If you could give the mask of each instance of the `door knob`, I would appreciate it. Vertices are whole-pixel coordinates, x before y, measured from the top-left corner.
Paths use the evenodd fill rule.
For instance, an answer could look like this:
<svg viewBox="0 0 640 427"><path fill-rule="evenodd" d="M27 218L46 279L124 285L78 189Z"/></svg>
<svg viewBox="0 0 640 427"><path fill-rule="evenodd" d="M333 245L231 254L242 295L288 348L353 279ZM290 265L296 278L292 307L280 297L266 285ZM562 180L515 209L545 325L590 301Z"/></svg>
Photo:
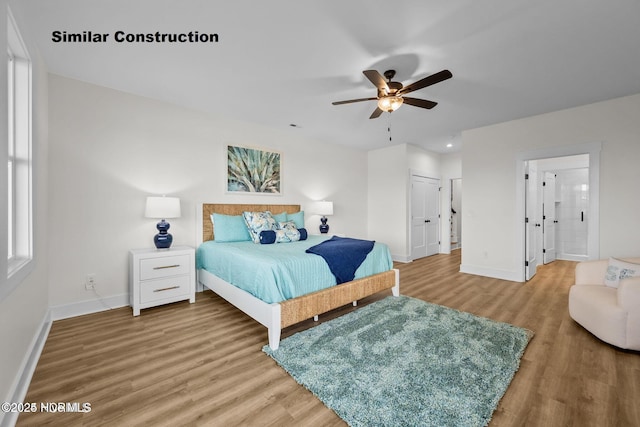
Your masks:
<svg viewBox="0 0 640 427"><path fill-rule="evenodd" d="M429 220L425 220L425 223L429 223L432 221Z"/></svg>

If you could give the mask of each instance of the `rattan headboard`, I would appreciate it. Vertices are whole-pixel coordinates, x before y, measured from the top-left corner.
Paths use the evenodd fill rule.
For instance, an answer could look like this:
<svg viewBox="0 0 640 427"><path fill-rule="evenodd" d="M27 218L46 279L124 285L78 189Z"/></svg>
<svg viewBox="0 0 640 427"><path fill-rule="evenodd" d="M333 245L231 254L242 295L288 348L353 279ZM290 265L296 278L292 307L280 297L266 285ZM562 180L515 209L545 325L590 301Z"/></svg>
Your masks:
<svg viewBox="0 0 640 427"><path fill-rule="evenodd" d="M240 215L245 211L270 211L274 214L278 214L283 212L292 213L300 212L300 205L288 205L266 204L202 204L202 242L213 240L214 236L213 227L210 216L215 213L226 215Z"/></svg>

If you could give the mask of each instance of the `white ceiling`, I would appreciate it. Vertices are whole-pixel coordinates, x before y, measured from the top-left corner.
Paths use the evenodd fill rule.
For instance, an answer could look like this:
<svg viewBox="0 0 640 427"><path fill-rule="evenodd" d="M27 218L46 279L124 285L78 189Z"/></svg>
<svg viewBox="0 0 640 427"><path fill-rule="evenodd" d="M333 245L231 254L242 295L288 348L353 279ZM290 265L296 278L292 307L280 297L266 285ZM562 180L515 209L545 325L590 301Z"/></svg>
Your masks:
<svg viewBox="0 0 640 427"><path fill-rule="evenodd" d="M456 0L452 1L430 0L308 0L234 0L16 0L10 4L38 45L50 72L119 90L290 131L312 139L366 149L408 142L438 152L447 152L446 144L452 142L457 150L463 130L618 97L640 92L640 0ZM406 105L373 121L368 118L375 107L375 101L333 106L332 101L376 96L375 87L361 74L364 69L397 69L396 79L406 84L447 68L454 78L412 93L413 97L430 99L439 103L432 111ZM218 44L116 43L112 34L120 30L130 33L181 32L218 33ZM110 33L108 43L53 43L52 31ZM389 142L389 122L393 140Z"/></svg>

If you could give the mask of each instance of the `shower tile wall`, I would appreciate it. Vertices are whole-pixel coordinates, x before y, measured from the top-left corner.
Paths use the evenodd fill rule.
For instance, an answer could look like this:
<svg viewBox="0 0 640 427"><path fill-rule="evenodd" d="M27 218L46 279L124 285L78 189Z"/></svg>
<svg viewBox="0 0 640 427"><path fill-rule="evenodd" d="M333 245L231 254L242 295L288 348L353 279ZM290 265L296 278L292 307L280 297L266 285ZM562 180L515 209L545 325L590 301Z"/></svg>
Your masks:
<svg viewBox="0 0 640 427"><path fill-rule="evenodd" d="M556 217L558 221L556 229L556 238L557 258L562 259L579 261L587 258L588 249L587 240L588 209L589 205L588 168L561 170L556 172Z"/></svg>

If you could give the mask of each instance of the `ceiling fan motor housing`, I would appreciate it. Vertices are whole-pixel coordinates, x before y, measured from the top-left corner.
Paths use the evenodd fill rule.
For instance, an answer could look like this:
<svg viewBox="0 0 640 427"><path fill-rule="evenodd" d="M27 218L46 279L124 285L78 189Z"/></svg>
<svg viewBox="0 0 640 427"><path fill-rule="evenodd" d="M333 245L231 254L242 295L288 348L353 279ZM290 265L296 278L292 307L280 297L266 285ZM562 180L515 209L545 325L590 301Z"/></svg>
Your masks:
<svg viewBox="0 0 640 427"><path fill-rule="evenodd" d="M387 84L388 90L389 88L388 94L394 94L399 90L403 88L403 87L402 83L398 82L394 82L390 80L395 76L396 72L395 70L388 70L384 72L385 79L386 77L388 81Z"/></svg>
<svg viewBox="0 0 640 427"><path fill-rule="evenodd" d="M403 88L403 85L400 83L391 81L387 83L387 85L389 88L389 93L392 94L396 93L399 90Z"/></svg>

